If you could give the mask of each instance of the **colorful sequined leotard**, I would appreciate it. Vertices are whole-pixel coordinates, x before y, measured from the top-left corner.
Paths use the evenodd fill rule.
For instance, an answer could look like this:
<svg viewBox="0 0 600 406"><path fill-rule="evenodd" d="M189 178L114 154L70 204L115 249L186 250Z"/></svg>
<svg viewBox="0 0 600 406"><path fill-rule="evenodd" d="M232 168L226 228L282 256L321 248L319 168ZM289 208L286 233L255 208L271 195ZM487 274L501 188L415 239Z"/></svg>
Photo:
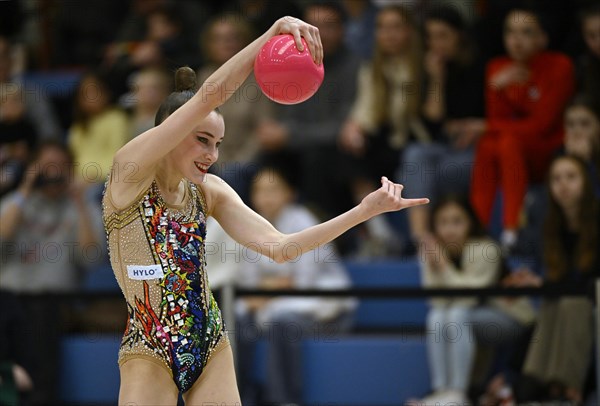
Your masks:
<svg viewBox="0 0 600 406"><path fill-rule="evenodd" d="M229 344L218 307L209 288L205 268L206 205L201 189L185 179L187 204L183 207L166 205L155 182L149 188L134 204L124 209L118 209L107 192L110 184L106 186L103 201L103 219L107 235L111 264L127 303L128 318L119 353L119 365L132 358L143 358L159 363L167 368L180 391L185 392L195 383L212 355Z"/></svg>

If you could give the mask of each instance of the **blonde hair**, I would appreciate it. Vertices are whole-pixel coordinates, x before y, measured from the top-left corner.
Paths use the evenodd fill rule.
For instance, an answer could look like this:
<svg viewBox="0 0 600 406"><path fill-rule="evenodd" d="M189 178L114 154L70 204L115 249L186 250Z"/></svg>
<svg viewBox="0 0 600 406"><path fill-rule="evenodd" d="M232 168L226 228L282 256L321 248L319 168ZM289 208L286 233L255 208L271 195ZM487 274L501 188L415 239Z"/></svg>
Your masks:
<svg viewBox="0 0 600 406"><path fill-rule="evenodd" d="M389 96L390 87L385 77L384 70L384 66L386 62L386 58L376 40L372 65L372 70L373 88L375 97L372 107L372 115L380 126L390 120L388 108L390 95ZM378 14L378 19L383 13L390 12L395 13L401 17L404 23L408 25L412 31L408 52L407 51L410 79L414 86L418 87L421 82L421 72L422 46L416 22L411 13L407 8L399 5L391 5L381 8ZM415 117L419 114L420 104L420 88L417 88L407 96L407 117Z"/></svg>

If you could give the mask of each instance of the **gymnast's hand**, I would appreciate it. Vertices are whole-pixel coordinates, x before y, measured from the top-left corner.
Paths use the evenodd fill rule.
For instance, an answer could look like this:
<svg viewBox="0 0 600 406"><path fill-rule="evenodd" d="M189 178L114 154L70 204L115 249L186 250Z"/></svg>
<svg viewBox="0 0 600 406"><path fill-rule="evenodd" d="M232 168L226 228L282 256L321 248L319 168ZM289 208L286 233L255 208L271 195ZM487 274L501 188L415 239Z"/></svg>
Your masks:
<svg viewBox="0 0 600 406"><path fill-rule="evenodd" d="M360 205L366 212L369 217L388 212L396 211L411 207L429 203L429 199L425 198L411 199L405 199L400 195L404 185L393 183L385 177L381 177L381 182L382 186L378 189L368 195L361 201Z"/></svg>
<svg viewBox="0 0 600 406"><path fill-rule="evenodd" d="M321 65L323 58L323 48L318 28L294 17L286 16L276 21L272 28L278 34L290 34L294 37L297 49L301 51L305 50L300 37L303 37L308 45L310 53L313 57L313 59L317 65Z"/></svg>

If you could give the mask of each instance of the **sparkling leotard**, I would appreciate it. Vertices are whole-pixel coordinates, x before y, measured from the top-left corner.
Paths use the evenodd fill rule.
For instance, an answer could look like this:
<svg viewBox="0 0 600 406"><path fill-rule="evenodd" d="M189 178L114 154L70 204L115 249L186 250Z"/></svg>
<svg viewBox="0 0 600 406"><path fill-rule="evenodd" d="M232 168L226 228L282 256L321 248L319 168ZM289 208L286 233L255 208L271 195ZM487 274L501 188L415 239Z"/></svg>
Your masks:
<svg viewBox="0 0 600 406"><path fill-rule="evenodd" d="M127 303L128 318L119 353L119 365L132 358L143 358L159 363L167 368L180 391L185 392L195 383L212 355L229 344L224 328L219 308L209 288L205 267L206 204L201 189L185 179L187 204L183 207L166 205L155 182L149 188L134 204L124 209L118 209L106 191L110 184L108 180L103 199L103 220L107 235L111 264Z"/></svg>

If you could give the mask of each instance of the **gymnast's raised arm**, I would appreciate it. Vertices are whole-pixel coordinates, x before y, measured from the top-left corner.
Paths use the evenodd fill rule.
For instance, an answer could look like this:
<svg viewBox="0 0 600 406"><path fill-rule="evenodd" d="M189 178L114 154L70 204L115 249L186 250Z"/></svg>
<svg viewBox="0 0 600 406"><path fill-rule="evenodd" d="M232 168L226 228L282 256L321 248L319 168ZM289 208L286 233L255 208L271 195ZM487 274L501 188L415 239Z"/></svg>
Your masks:
<svg viewBox="0 0 600 406"><path fill-rule="evenodd" d="M123 207L131 203L136 196L148 187L154 178L157 163L171 151L194 130L196 126L216 108L225 102L235 88L245 81L252 69L254 59L262 46L272 37L279 34L293 34L298 49L304 49L300 37L304 37L317 64L321 64L323 55L322 46L317 28L293 17L284 17L275 22L271 28L224 64L208 78L195 95L181 107L168 116L163 122L130 141L115 154L112 172L129 170L128 176L112 176L110 187L113 201Z"/></svg>

